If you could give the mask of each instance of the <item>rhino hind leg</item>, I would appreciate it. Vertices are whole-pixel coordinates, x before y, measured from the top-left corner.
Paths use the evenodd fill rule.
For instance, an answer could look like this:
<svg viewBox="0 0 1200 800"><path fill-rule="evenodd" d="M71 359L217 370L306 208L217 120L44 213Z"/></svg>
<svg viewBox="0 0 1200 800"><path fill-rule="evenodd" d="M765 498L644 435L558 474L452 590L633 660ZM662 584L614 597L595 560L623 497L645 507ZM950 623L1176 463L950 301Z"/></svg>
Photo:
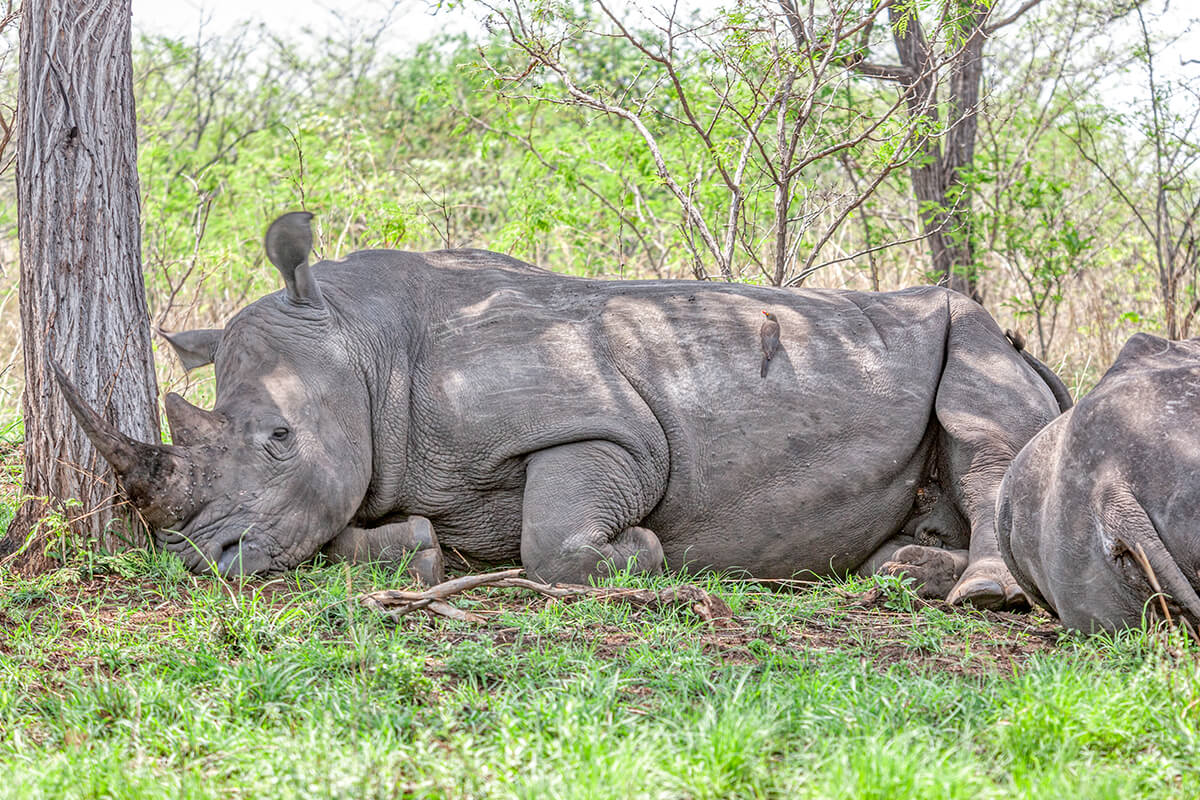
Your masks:
<svg viewBox="0 0 1200 800"><path fill-rule="evenodd" d="M913 537L900 534L888 540L854 570L854 574L865 577L873 574L892 575L901 575L912 579L918 596L925 599L944 600L960 578L968 563L968 552L964 549L948 549L914 543Z"/></svg>
<svg viewBox="0 0 1200 800"><path fill-rule="evenodd" d="M932 509L928 514L916 521L913 533L915 544L950 549L967 549L970 539L970 530L966 521L947 497Z"/></svg>
<svg viewBox="0 0 1200 800"><path fill-rule="evenodd" d="M348 526L324 547L322 552L333 560L355 563L380 562L398 566L406 561L408 574L425 585L435 585L444 579L443 557L432 525L427 518L411 515L406 521L390 523L371 528Z"/></svg>
<svg viewBox="0 0 1200 800"><path fill-rule="evenodd" d="M909 538L911 543L931 547L950 549L965 549L969 546L970 528L949 494L934 480L919 489L912 513L902 530L902 535Z"/></svg>
<svg viewBox="0 0 1200 800"><path fill-rule="evenodd" d="M527 460L522 526L521 560L530 577L545 582L582 583L611 571L629 570L652 574L661 572L665 559L657 534L637 524L657 502L657 494L647 490L645 468L639 465L627 451L611 442L595 441L564 445L537 452Z"/></svg>
<svg viewBox="0 0 1200 800"><path fill-rule="evenodd" d="M877 572L881 574L902 575L913 579L918 596L927 599L945 600L957 584L968 565L969 556L967 550L955 550L912 544L900 548L893 553L890 559L880 565Z"/></svg>
<svg viewBox="0 0 1200 800"><path fill-rule="evenodd" d="M863 562L851 571L854 575L865 577L882 572L883 565L892 560L894 556L900 549L913 544L914 540L910 534L899 534L887 540Z"/></svg>
<svg viewBox="0 0 1200 800"><path fill-rule="evenodd" d="M995 523L996 500L1005 471L1022 447L1058 414L1058 407L1040 377L1026 366L985 311L961 297L950 300L951 320L946 359L935 401L935 412L940 428L939 445L941 482L970 527L969 564L946 599L953 604L969 604L984 608L1026 607L1031 603L1001 558Z"/></svg>

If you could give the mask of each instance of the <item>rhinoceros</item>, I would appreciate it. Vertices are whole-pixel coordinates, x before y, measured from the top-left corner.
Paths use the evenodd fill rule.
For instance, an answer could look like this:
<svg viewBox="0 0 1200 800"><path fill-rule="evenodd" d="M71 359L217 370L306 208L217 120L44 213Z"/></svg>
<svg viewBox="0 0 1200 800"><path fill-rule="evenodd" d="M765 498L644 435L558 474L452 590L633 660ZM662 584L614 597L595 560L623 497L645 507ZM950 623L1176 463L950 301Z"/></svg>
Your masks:
<svg viewBox="0 0 1200 800"><path fill-rule="evenodd" d="M1161 610L1200 624L1200 535L1200 431L1200 340L1170 341L1140 333L1126 343L1115 362L1092 391L1030 441L1012 463L1002 483L997 512L998 533L1003 557L1027 595L1057 614L1066 626L1085 631L1110 630L1139 625L1145 616Z"/></svg>
<svg viewBox="0 0 1200 800"><path fill-rule="evenodd" d="M137 507L190 569L251 574L289 569L346 538L427 551L431 541L403 519L430 519L441 551L471 566L517 561L541 580L583 582L607 569L732 571L763 579L840 574L885 560L928 566L928 548L897 549L897 537L913 513L917 490L935 480L970 528L969 562L949 594L949 600L996 607L1024 600L999 553L994 527L995 497L1006 467L1023 445L1060 412L1061 383L1039 362L1013 348L985 310L965 296L934 286L880 294L837 290L788 290L718 282L587 279L556 274L496 253L465 249L422 253L372 249L310 266L310 213L293 211L269 227L265 246L286 287L243 308L223 329L176 333L170 338L188 368L215 362L216 402L208 412L171 393L165 400L173 445L134 442L94 413L64 380L73 410ZM759 326L764 309L776 315L783 334L768 375L760 378Z"/></svg>

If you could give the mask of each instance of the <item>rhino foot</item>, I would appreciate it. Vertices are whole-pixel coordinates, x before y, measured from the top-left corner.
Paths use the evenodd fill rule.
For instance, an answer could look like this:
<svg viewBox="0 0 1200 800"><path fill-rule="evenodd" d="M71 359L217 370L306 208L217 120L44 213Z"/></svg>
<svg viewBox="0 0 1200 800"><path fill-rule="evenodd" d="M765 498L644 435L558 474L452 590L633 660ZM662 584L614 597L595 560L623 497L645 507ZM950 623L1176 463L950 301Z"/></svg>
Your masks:
<svg viewBox="0 0 1200 800"><path fill-rule="evenodd" d="M1031 607L1030 599L1018 584L1003 562L997 557L981 559L970 564L945 599L952 605L971 605L978 608L994 610Z"/></svg>
<svg viewBox="0 0 1200 800"><path fill-rule="evenodd" d="M347 527L323 549L324 554L334 560L345 560L353 563L380 562L399 566L410 553L406 570L412 578L431 587L444 580L444 561L434 529L429 519L413 515L403 522L391 523L372 528Z"/></svg>
<svg viewBox="0 0 1200 800"><path fill-rule="evenodd" d="M414 554L407 567L408 574L421 584L432 587L442 582L445 576L443 557L440 548L435 548L428 550L421 550Z"/></svg>
<svg viewBox="0 0 1200 800"><path fill-rule="evenodd" d="M882 574L903 575L913 579L917 587L916 592L918 596L927 599L945 599L968 565L967 551L961 550L947 550L918 544L901 547L878 570Z"/></svg>

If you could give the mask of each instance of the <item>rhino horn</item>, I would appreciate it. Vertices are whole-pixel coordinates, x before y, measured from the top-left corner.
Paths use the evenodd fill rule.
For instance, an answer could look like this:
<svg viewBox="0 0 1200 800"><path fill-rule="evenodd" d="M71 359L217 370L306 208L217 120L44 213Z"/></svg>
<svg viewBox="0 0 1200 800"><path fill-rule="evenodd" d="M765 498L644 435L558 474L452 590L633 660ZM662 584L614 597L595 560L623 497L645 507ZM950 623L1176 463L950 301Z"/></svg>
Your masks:
<svg viewBox="0 0 1200 800"><path fill-rule="evenodd" d="M166 395L164 402L167 420L173 444L185 446L212 442L217 436L221 423L217 415L193 405L177 393L171 392Z"/></svg>
<svg viewBox="0 0 1200 800"><path fill-rule="evenodd" d="M125 493L150 526L159 529L172 527L186 520L198 505L193 484L194 466L185 448L143 443L129 437L95 412L82 398L77 389L57 364L51 363L53 372L73 414L95 448L113 468Z"/></svg>

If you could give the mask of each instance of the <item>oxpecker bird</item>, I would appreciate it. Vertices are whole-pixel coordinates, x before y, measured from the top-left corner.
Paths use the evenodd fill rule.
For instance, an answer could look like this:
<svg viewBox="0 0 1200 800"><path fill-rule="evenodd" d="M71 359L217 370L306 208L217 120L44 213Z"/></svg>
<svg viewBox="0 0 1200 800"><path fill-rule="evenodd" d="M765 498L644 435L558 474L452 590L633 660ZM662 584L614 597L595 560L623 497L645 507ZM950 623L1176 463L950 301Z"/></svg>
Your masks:
<svg viewBox="0 0 1200 800"><path fill-rule="evenodd" d="M780 344L780 326L775 314L764 309L762 312L766 318L760 328L760 337L763 356L759 377L766 378L770 361L778 351Z"/></svg>

